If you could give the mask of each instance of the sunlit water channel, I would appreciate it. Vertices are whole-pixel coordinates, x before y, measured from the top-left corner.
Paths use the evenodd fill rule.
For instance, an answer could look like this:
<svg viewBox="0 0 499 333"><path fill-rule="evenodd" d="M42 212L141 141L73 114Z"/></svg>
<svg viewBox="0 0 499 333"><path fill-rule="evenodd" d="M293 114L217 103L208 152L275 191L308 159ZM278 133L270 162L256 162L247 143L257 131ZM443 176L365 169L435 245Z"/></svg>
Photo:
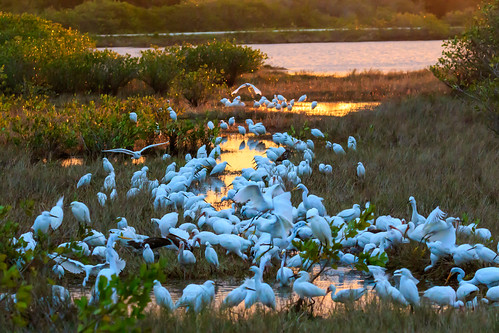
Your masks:
<svg viewBox="0 0 499 333"><path fill-rule="evenodd" d="M222 133L223 140L220 145L222 153L217 163L228 161L225 173L218 177L209 177L202 187L194 189L198 194L206 194L205 200L214 206L218 210L230 207L231 201L221 202L222 197L226 195L233 180L240 175L243 168L254 167L254 156L265 156L267 147L276 147L275 143L266 136L262 138L252 134L242 135L232 132ZM338 290L365 287L373 281L366 281L364 274L351 268L340 268L336 269L329 269L322 273L313 283L323 289L327 289L330 284L334 284ZM311 110L310 103L297 103L292 112L303 112L307 114L338 116L343 116L351 112L362 110L372 110L378 103L320 103L316 109ZM288 307L298 299L293 293L291 288L280 288L271 281L267 281L273 288L276 295L276 301L277 309L282 309ZM228 293L242 284L242 281L235 281L217 280L216 294L213 306L218 309ZM195 280L168 280L164 285L169 291L174 302L181 297L183 288L189 283L201 283L205 281ZM315 309L316 313L325 315L334 309L335 305L329 294L324 297L317 298L318 305ZM60 161L63 167L70 167L84 164L84 159L75 157ZM71 290L73 297L78 297L84 294L88 296L90 290L75 286ZM125 161L138 167L147 162L147 158L143 157L137 160ZM235 308L240 313L244 313L244 303ZM157 307L153 301L148 308L153 311L157 311ZM364 302L374 295L369 292L362 298ZM119 159L108 156L115 164ZM316 273L318 268L314 268Z"/></svg>
<svg viewBox="0 0 499 333"><path fill-rule="evenodd" d="M342 75L355 70L361 71L366 70L378 70L383 72L420 70L436 63L438 58L442 55L442 41L437 39L432 41L397 41L363 42L315 43L256 44L247 45L260 50L268 55L267 64L273 66L287 69L290 73L307 72L321 74L337 74ZM140 56L140 51L147 49L134 47L116 47L111 49L121 54L129 54L133 56Z"/></svg>
<svg viewBox="0 0 499 333"><path fill-rule="evenodd" d="M365 303L375 295L372 291L373 280L366 280L366 276L362 272L346 267L340 267L336 269L326 269L313 283L326 291L331 284L334 284L337 292L341 290L348 289L366 288L366 292L358 302ZM291 287L280 287L274 280L264 281L271 286L276 296L276 310L284 309L288 307L298 300L298 296L294 294ZM223 301L230 292L241 285L244 281L233 281L219 280L214 279L217 285L215 289L215 297L211 307L216 309L221 307ZM206 280L173 280L169 279L162 285L167 288L174 302L181 298L183 289L190 283L201 284ZM314 298L318 305L315 309L317 315L326 315L335 308L336 304L333 301L329 292L325 297L320 297ZM75 286L70 289L72 297L77 298L84 295L89 297L91 290L87 288L84 289L79 286ZM244 301L233 310L242 314L245 310ZM154 300L154 295L152 295L153 302L147 307L153 311L158 308ZM311 271L314 273L318 273L318 266Z"/></svg>

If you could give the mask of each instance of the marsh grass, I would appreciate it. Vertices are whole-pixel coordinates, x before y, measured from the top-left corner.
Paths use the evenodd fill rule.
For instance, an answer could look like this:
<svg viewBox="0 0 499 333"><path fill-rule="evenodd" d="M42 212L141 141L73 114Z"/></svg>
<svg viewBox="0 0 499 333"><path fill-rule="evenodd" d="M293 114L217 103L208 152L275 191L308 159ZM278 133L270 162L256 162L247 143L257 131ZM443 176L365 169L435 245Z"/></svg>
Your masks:
<svg viewBox="0 0 499 333"><path fill-rule="evenodd" d="M368 201L376 205L377 214L409 219L410 211L407 201L409 196L415 196L420 213L427 215L438 205L451 216L469 215L470 221L479 221L479 225L490 229L495 236L499 233L497 221L499 190L497 179L499 172L498 140L486 126L482 115L474 113L471 105L450 97L420 97L386 102L373 111L353 113L341 118L282 113L274 114L248 110L214 111L207 116L211 119L225 119L234 114L240 123L247 118L265 122L268 131L287 131L291 125L298 129L306 124L311 128L317 127L327 134L330 141L340 143L345 147L349 134L357 138L358 152L348 152L346 156L337 156L331 151L324 148L324 143L316 141L313 177L302 177L303 182L314 194L323 197L328 213L334 214L357 203L364 204ZM116 169L118 197L115 202L108 201L105 208L98 204L96 194L101 189L105 176L100 159L84 159L83 164L63 168L59 160L33 162L29 153L8 145L0 157L3 172L0 176L0 203L13 206L8 217L20 223L22 232L28 231L39 212L50 209L61 195L65 194L65 205L76 199L89 205L93 228L104 231L114 228L117 216L125 216L138 233L159 236L159 230L149 219L153 217L160 218L167 210L153 211L150 196L141 192L137 197L127 200L125 194L130 187L130 177L143 165L133 165L127 157L110 157ZM70 210L66 208L63 227L54 234L61 242L77 237L77 223ZM159 152L152 151L147 160L149 179L162 179L167 163L161 160ZM245 275L250 264L243 263L237 264L230 257L226 259L227 270L222 269L221 275L232 273L241 277ZM420 272L428 263L429 253L419 253L419 262L412 261L413 269ZM89 172L93 174L90 187L76 189L77 179ZM366 168L366 181L358 181L355 170L357 161L362 161ZM330 176L318 173L317 166L320 162L333 165L333 172ZM448 271L446 266L430 277L437 281L444 280ZM193 277L207 277L209 267L194 270ZM178 277L181 272L175 266L176 259L170 257L173 266L168 275ZM293 201L297 204L301 193L293 192ZM138 265L143 260L139 252L135 257ZM400 261L410 253L400 252ZM182 159L172 159L182 166ZM133 265L133 255L130 255L129 265ZM179 224L183 222L181 210ZM202 115L192 112L193 117Z"/></svg>
<svg viewBox="0 0 499 333"><path fill-rule="evenodd" d="M429 332L460 332L469 331L492 332L498 329L499 312L492 308L480 308L475 311L463 311L448 309L440 312L430 306L424 306L416 309L412 312L406 308L400 308L374 299L365 304L345 305L339 304L324 317L312 315L308 312L296 312L285 310L275 312L260 309L244 313L210 310L197 315L171 315L164 312L149 314L142 327L155 332L330 332L334 331L343 332Z"/></svg>

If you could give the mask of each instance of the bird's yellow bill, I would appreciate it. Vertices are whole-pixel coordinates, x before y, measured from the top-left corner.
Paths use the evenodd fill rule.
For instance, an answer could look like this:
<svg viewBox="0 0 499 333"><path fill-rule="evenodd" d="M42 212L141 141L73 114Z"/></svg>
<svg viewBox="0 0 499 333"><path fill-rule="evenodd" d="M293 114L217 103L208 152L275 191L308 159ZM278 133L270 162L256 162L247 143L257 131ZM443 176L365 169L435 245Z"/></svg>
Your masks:
<svg viewBox="0 0 499 333"><path fill-rule="evenodd" d="M118 238L128 240L132 240L132 238L126 237L120 235L119 237L118 235Z"/></svg>
<svg viewBox="0 0 499 333"><path fill-rule="evenodd" d="M450 272L445 282L445 285L447 285L450 279L453 274L451 273Z"/></svg>

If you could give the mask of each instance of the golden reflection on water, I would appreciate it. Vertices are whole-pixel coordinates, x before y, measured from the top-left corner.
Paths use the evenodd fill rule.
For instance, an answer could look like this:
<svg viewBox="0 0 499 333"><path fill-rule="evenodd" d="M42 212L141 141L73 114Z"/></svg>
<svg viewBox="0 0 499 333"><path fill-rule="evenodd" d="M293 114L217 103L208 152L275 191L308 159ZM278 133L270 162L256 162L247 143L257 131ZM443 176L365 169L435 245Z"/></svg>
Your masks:
<svg viewBox="0 0 499 333"><path fill-rule="evenodd" d="M318 102L317 106L312 110L311 107L311 102L296 102L293 107L291 111L286 110L284 111L280 110L270 109L271 111L278 112L306 113L308 115L317 115L342 117L352 112L355 112L363 110L372 110L381 103L377 102Z"/></svg>
<svg viewBox="0 0 499 333"><path fill-rule="evenodd" d="M84 158L71 157L63 160L62 159L61 166L66 168L67 167L83 165L84 160L82 159Z"/></svg>
<svg viewBox="0 0 499 333"><path fill-rule="evenodd" d="M334 284L337 292L344 289L353 289L365 287L365 281L360 272L349 268L328 269L318 278L313 283L326 291L330 284ZM292 291L292 286L282 288L278 288L278 284L274 284L276 279L272 278L265 281L272 287L276 296L276 310L284 309L290 306L298 300L298 296ZM210 308L216 309L220 308L223 301L230 292L241 285L244 281L236 281L216 280L217 285L215 291L215 298ZM169 280L162 285L167 288L174 303L182 296L183 289L190 283L201 284L206 280ZM333 301L329 292L326 296L313 298L316 302L314 309L314 314L325 316L335 309L336 306L344 306ZM92 290L75 286L70 290L73 300L85 296L89 297ZM232 308L233 313L243 316L250 315L256 311L257 307L256 305L246 310L243 302L236 307ZM356 303L361 306L366 304L375 297L375 293L371 291L371 287L369 287L368 292ZM160 311L156 303L154 298L154 294L151 294L151 301L146 309L150 311ZM182 313L186 310L183 308L176 310L177 313ZM314 266L313 273L317 273L319 268Z"/></svg>
<svg viewBox="0 0 499 333"><path fill-rule="evenodd" d="M238 134L230 134L226 142L219 144L222 150L221 159L216 162L220 163L226 161L228 162L225 173L218 177L219 181L211 181L206 192L206 201L218 209L230 208L230 202L221 202L222 197L226 195L233 180L240 174L242 169L254 167L254 156L265 156L265 148L278 146L269 140L260 140L252 134L248 134L245 136Z"/></svg>

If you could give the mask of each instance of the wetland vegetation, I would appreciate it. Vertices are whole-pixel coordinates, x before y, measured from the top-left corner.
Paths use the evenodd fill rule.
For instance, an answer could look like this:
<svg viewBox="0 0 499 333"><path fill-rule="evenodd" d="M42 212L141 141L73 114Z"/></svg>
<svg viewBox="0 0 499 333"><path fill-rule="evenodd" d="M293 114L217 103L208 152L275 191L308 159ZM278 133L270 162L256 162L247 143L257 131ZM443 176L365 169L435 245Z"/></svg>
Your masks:
<svg viewBox="0 0 499 333"><path fill-rule="evenodd" d="M236 125L248 119L265 124L267 133L286 132L300 140L315 140L313 174L301 176L301 182L323 199L327 212L339 212L354 203L373 204L355 223L349 225L352 239L368 220L385 214L411 220L407 197L417 197L419 212L427 217L437 205L453 216L460 217L463 224L477 223L470 236L457 235L457 244L481 242L492 248L497 244L499 144L493 121L497 115L497 57L488 56L497 52L497 0L484 10L488 29L471 30L464 38L453 41L455 51L447 54L433 70L441 82L428 70L405 73L354 73L342 78L332 76L292 75L262 67L263 54L217 40L194 48L171 48L170 52L148 51L141 60L88 50L94 44L89 38L37 18L2 15L0 89L0 141L2 145L0 185L0 325L9 331L227 331L284 330L351 331L380 330L429 331L469 330L496 331L499 321L497 308L482 306L462 311L450 307L442 311L426 304L412 310L369 296L361 303L336 304L323 315L322 303L301 307L291 304L276 311L219 309L210 307L198 314L174 312L150 306L154 280L180 279L186 274L171 250L159 249L157 263L145 265L142 255L118 241L115 251L126 261L126 269L108 284L100 283L100 302L89 302L86 296L71 299L53 298L53 285L72 286L81 283L81 276L67 273L59 279L52 269L51 254L56 253L93 265L98 260L82 254L75 242L82 238L82 228L67 206L62 227L49 233L35 235L38 244L32 248L18 236L29 231L38 213L49 210L59 197L86 203L92 215L92 228L106 233L116 225L116 217L125 216L139 235L160 236L160 231L149 219L176 210L170 205L155 212L148 190L130 198L125 194L134 172L143 167L144 159L135 164L126 155L113 158L118 196L103 207L96 196L108 175L102 168L101 150L115 147L139 148L152 143L170 141L168 147L144 153L150 179L162 179L167 164L186 165L186 154L196 155L200 146L216 149L216 138L237 130L222 130L220 121L233 117ZM381 101L376 108L337 117L318 116L287 112L267 112L264 108L225 107L218 101L241 83L252 82L266 95L281 94L291 99L307 93L309 101ZM409 241L388 249L384 264L389 272L405 266L426 284L444 285L454 257L444 255L429 272L424 269L430 262L430 252L424 242ZM220 266L216 273L203 258L204 247L192 249L199 261L190 274L192 279L243 279L253 263L219 250ZM336 265L340 242L325 250L326 258L311 242L300 245L307 258ZM325 146L326 139L345 144L350 136L355 137L359 149L338 156ZM381 258L362 257L357 244L348 250L359 256L358 269ZM475 259L465 267L468 273L492 265ZM274 268L265 272L263 280L273 284L279 262L273 258ZM76 188L79 178L90 171L93 179L86 187ZM494 237L485 240L473 234L477 228L487 228ZM302 158L301 152L290 147L289 161L298 164ZM366 179L360 179L355 168L359 160L366 166ZM318 171L318 162L334 166L329 175ZM62 165L61 158L82 157L81 163ZM200 221L201 216L179 216L179 223ZM299 206L301 194L292 190L291 205ZM327 138L320 139L311 135L310 128L320 129ZM241 90L241 99L252 104L253 94ZM485 52L462 53L479 44ZM61 242L73 242L69 249L56 248ZM53 52L51 57L36 50L49 47ZM172 155L169 162L162 160L163 152ZM238 68L224 67L238 59ZM169 107L176 111L178 118L173 120ZM138 121L131 121L130 113L138 115ZM455 66L464 58L466 66ZM493 39L493 44L476 41Z"/></svg>

